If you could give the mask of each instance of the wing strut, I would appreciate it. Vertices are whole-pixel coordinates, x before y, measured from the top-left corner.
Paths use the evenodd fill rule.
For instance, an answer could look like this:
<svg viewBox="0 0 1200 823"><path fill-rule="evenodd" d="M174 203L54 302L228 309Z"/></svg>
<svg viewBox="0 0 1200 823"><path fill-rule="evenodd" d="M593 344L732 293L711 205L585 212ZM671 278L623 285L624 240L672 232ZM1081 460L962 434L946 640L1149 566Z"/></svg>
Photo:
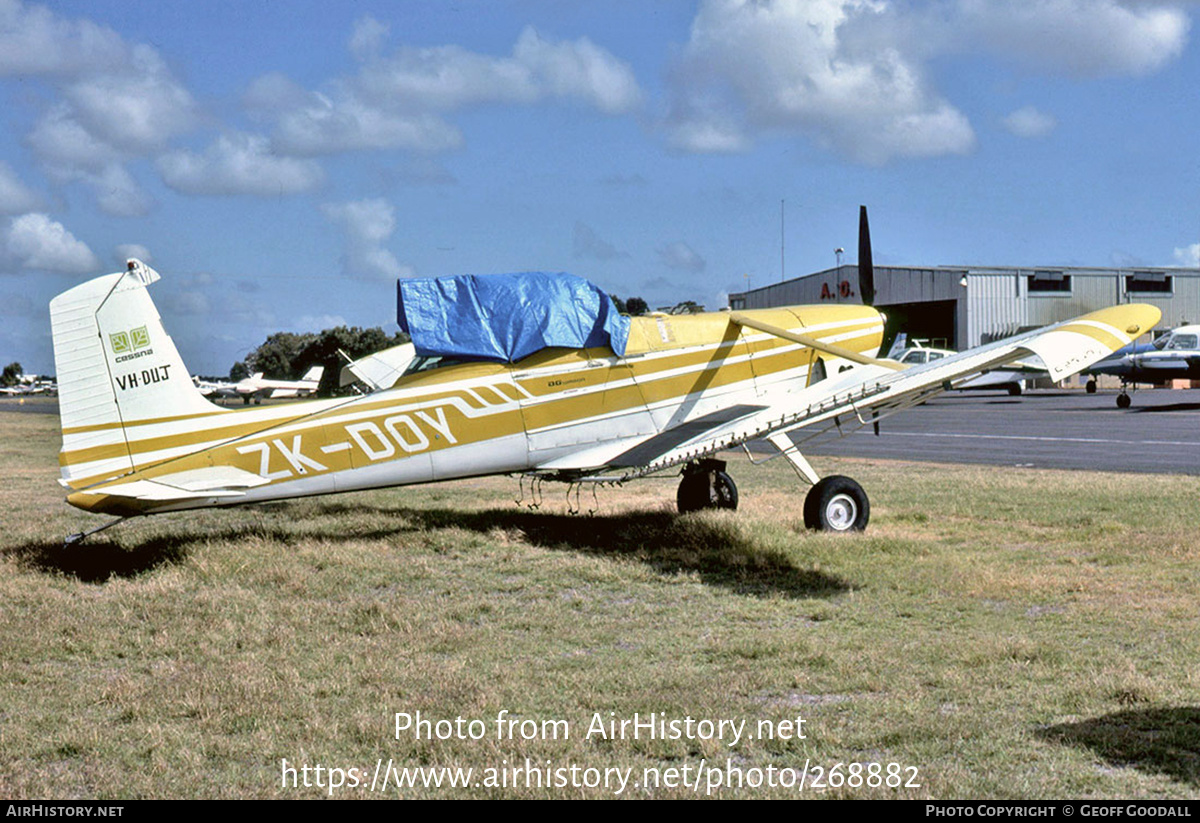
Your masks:
<svg viewBox="0 0 1200 823"><path fill-rule="evenodd" d="M894 361L870 357L849 349L824 342L818 338L794 332L756 320L740 312L730 312L729 317L731 323L751 328L842 358L865 365L874 365L898 371L905 370L907 366Z"/></svg>

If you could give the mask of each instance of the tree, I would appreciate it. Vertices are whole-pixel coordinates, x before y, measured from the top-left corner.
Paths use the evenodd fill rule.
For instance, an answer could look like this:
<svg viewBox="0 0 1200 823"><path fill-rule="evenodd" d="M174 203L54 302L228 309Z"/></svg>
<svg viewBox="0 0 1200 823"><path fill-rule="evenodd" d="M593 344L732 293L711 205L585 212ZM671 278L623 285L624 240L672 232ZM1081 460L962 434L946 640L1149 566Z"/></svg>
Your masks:
<svg viewBox="0 0 1200 823"><path fill-rule="evenodd" d="M246 365L251 373L262 372L267 379L297 379L303 375L302 364L297 363L297 357L301 351L315 339L316 335L310 333L298 334L287 332L278 332L271 335L247 356Z"/></svg>
<svg viewBox="0 0 1200 823"><path fill-rule="evenodd" d="M680 315L700 313L704 311L704 306L696 303L690 300L686 300L680 302L669 308L664 309L665 313L672 315Z"/></svg>
<svg viewBox="0 0 1200 823"><path fill-rule="evenodd" d="M340 326L317 333L298 334L287 332L274 333L247 356L245 363L235 363L230 373L230 379L236 381L254 372L261 372L269 379L297 379L314 366L324 367L318 394L325 396L340 393L339 378L343 361L337 352L342 350L353 360L408 341L408 336L400 332L390 336L379 327L366 328Z"/></svg>
<svg viewBox="0 0 1200 823"><path fill-rule="evenodd" d="M16 385L23 374L23 369L20 363L15 361L5 366L0 376L0 385L7 387Z"/></svg>
<svg viewBox="0 0 1200 823"><path fill-rule="evenodd" d="M627 299L622 299L615 294L608 295L613 301L619 313L635 316L645 314L650 310L645 300L639 297L631 297Z"/></svg>

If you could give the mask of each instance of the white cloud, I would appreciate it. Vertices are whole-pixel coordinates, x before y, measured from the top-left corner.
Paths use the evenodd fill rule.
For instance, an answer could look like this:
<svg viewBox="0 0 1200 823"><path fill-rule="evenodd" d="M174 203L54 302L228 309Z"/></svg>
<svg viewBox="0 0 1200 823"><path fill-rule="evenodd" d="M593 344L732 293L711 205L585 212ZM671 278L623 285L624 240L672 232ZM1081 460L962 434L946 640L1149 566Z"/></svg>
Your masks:
<svg viewBox="0 0 1200 823"><path fill-rule="evenodd" d="M276 155L265 137L235 133L221 136L201 154L183 150L168 153L158 158L157 167L167 185L186 194L211 195L249 195L266 197L297 193L310 190L324 181L324 174L319 165L310 160Z"/></svg>
<svg viewBox="0 0 1200 823"><path fill-rule="evenodd" d="M75 179L83 172L97 174L108 166L119 162L123 155L113 147L100 140L81 125L66 105L57 105L45 113L37 122L27 139L31 147L51 172L60 178Z"/></svg>
<svg viewBox="0 0 1200 823"><path fill-rule="evenodd" d="M544 39L531 27L526 27L520 35L513 51L513 60L529 74L536 95L564 98L576 98L607 114L621 114L635 109L641 103L641 92L631 68L607 51L597 46L585 37L574 41L552 41Z"/></svg>
<svg viewBox="0 0 1200 823"><path fill-rule="evenodd" d="M573 227L573 253L576 258L588 258L603 261L617 259L630 258L629 254L616 248L613 244L597 235L592 227L578 220Z"/></svg>
<svg viewBox="0 0 1200 823"><path fill-rule="evenodd" d="M139 244L120 244L113 249L113 258L121 268L125 267L127 260L132 258L137 259L144 263L149 264L153 262L153 256L147 247Z"/></svg>
<svg viewBox="0 0 1200 823"><path fill-rule="evenodd" d="M208 295L203 292L195 290L168 293L162 297L164 309L174 315L187 316L206 316L212 313L212 304Z"/></svg>
<svg viewBox="0 0 1200 823"><path fill-rule="evenodd" d="M552 41L543 38L530 26L521 31L510 57L495 57L474 53L455 45L426 48L401 47L391 56L367 62L353 84L361 97L382 105L386 100L405 108L449 110L482 103L501 102L529 104L552 98L575 98L608 114L628 112L640 104L641 93L631 67L585 37L572 41Z"/></svg>
<svg viewBox="0 0 1200 823"><path fill-rule="evenodd" d="M344 96L337 102L323 94L313 93L305 105L282 114L278 121L274 142L284 151L301 155L333 154L348 151L398 148L424 152L437 152L456 147L463 142L459 131L436 115L429 113L393 113L384 108L366 104L352 96Z"/></svg>
<svg viewBox="0 0 1200 823"><path fill-rule="evenodd" d="M346 250L343 260L343 269L348 275L387 278L407 277L413 273L411 267L401 265L392 253L383 247L395 231L396 226L395 211L392 205L380 198L357 201L323 204L322 211L329 220L342 228L346 242Z"/></svg>
<svg viewBox="0 0 1200 823"><path fill-rule="evenodd" d="M110 29L85 20L67 21L43 6L25 4L17 0L0 0L0 76L39 74L68 75L101 70L121 63L124 46L122 39Z"/></svg>
<svg viewBox="0 0 1200 823"><path fill-rule="evenodd" d="M81 124L99 139L119 150L139 157L164 149L169 138L187 132L195 125L197 117L196 105L189 92L172 77L164 62L151 47L140 45L130 49L130 63L121 70L107 73L89 73L64 88L64 95L70 102Z"/></svg>
<svg viewBox="0 0 1200 823"><path fill-rule="evenodd" d="M349 325L344 317L340 315L322 314L324 315L303 315L296 318L294 325L298 332L319 332L329 329Z"/></svg>
<svg viewBox="0 0 1200 823"><path fill-rule="evenodd" d="M1057 121L1053 116L1043 112L1032 106L1027 106L1010 113L1003 121L1004 128L1016 136L1026 138L1036 138L1048 135L1057 127Z"/></svg>
<svg viewBox="0 0 1200 823"><path fill-rule="evenodd" d="M379 51L389 32L389 27L369 15L356 20L349 44L350 52L361 61L375 56Z"/></svg>
<svg viewBox="0 0 1200 823"><path fill-rule="evenodd" d="M1174 257L1177 264L1181 266L1193 268L1200 267L1200 243L1199 243L1180 248L1178 247L1174 249Z"/></svg>
<svg viewBox="0 0 1200 823"><path fill-rule="evenodd" d="M696 273L702 272L706 267L706 261L697 252L684 242L678 241L666 245L656 250L661 262L670 268Z"/></svg>
<svg viewBox="0 0 1200 823"><path fill-rule="evenodd" d="M46 80L57 100L40 118L26 140L44 167L56 182L83 181L93 189L101 209L110 215L129 216L147 213L153 202L125 167L129 161L162 152L169 140L192 129L198 120L198 108L188 90L174 78L156 50L144 44L129 45L116 32L85 20L68 20L41 6L23 4L16 0L0 0L0 75L13 74Z"/></svg>
<svg viewBox="0 0 1200 823"><path fill-rule="evenodd" d="M1130 0L1041 0L1035 3L1004 0L960 0L950 20L960 38L970 40L1001 55L1036 68L1066 71L1077 76L1140 75L1155 71L1182 54L1190 25L1187 14L1176 4Z"/></svg>
<svg viewBox="0 0 1200 823"><path fill-rule="evenodd" d="M42 206L42 198L25 186L8 165L0 161L0 214L19 214L34 211Z"/></svg>
<svg viewBox="0 0 1200 823"><path fill-rule="evenodd" d="M806 138L860 162L881 163L894 158L969 153L975 146L975 134L966 116L936 88L929 63L936 57L989 53L1002 61L1045 72L1081 77L1147 74L1178 58L1186 43L1190 20L1178 4L1148 0L933 0L921 4L883 0L703 0L693 22L688 43L682 48L668 78L668 100L662 127L671 146L688 152L736 152L748 150L758 138L779 134ZM1044 134L1053 121L1023 116L1006 125L1017 134Z"/></svg>
<svg viewBox="0 0 1200 823"><path fill-rule="evenodd" d="M61 224L42 213L29 213L13 219L2 236L4 256L22 269L73 274L91 272L100 267L98 259L85 244L77 239Z"/></svg>
<svg viewBox="0 0 1200 823"><path fill-rule="evenodd" d="M665 123L669 141L677 148L693 152L742 151L759 135L773 132L810 136L822 144L862 161L876 163L898 156L923 156L967 152L974 147L974 133L965 116L936 93L919 65L894 43L885 48L856 48L846 42L845 30L859 21L882 14L888 6L872 0L786 0L770 5L729 0L706 0L693 21L691 36L672 74L670 107Z"/></svg>
<svg viewBox="0 0 1200 823"><path fill-rule="evenodd" d="M510 56L498 57L476 53L455 45L423 48L401 47L387 55L381 54L387 29L369 17L357 22L349 47L362 64L357 75L328 82L318 91L307 91L277 72L254 80L243 99L251 114L274 123L273 141L281 151L310 156L360 150L397 149L431 153L454 149L464 142L459 130L443 118L446 112L489 103L524 105L570 99L609 115L623 114L640 106L642 95L630 66L586 38L570 41L548 40L528 26L519 36Z"/></svg>

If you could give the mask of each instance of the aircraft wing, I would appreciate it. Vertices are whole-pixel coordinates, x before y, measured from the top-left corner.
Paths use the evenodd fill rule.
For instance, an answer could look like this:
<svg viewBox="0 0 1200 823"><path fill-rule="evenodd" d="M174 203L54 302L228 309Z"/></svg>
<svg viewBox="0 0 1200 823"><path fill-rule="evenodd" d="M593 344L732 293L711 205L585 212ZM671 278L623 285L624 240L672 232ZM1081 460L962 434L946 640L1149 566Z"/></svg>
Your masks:
<svg viewBox="0 0 1200 823"><path fill-rule="evenodd" d="M681 438L671 438L673 428L641 443L609 462L608 469L626 469L619 479L631 479L736 446L753 439L770 438L782 452L791 448L795 431L824 424L830 427L868 425L890 412L909 408L986 370L998 368L1022 358L1038 356L1053 379L1060 380L1111 354L1154 326L1162 315L1157 308L1143 304L1129 304L1106 309L900 371L871 362L831 377L795 394L795 404L781 410L780 404L728 418L684 422Z"/></svg>

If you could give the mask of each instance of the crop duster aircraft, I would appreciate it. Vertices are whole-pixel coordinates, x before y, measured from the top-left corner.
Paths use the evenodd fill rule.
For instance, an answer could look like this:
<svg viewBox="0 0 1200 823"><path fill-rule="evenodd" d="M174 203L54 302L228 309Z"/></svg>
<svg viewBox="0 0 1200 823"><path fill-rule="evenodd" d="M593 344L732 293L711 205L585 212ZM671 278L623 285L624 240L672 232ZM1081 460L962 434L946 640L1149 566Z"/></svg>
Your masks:
<svg viewBox="0 0 1200 823"><path fill-rule="evenodd" d="M988 369L1036 354L1055 380L1077 372L1134 340L1160 320L1158 308L1133 303L1114 307L911 368L876 357L885 325L873 303L873 275L865 209L860 215L860 291L865 305L818 305L674 316L622 317L604 292L577 277L542 274L470 276L399 281L399 320L412 337L413 352L390 362L407 362L400 376L369 395L230 409L211 404L196 389L148 294L159 274L134 259L124 271L93 279L58 295L50 305L64 439L59 462L70 505L120 518L67 538L69 543L133 516L498 474L578 483L623 482L675 468L680 474L678 510L737 507L737 489L718 453L760 438L768 440L812 486L802 507L808 527L836 531L862 530L869 519L869 499L859 484L846 476L819 477L799 448L813 431L870 424Z"/></svg>

